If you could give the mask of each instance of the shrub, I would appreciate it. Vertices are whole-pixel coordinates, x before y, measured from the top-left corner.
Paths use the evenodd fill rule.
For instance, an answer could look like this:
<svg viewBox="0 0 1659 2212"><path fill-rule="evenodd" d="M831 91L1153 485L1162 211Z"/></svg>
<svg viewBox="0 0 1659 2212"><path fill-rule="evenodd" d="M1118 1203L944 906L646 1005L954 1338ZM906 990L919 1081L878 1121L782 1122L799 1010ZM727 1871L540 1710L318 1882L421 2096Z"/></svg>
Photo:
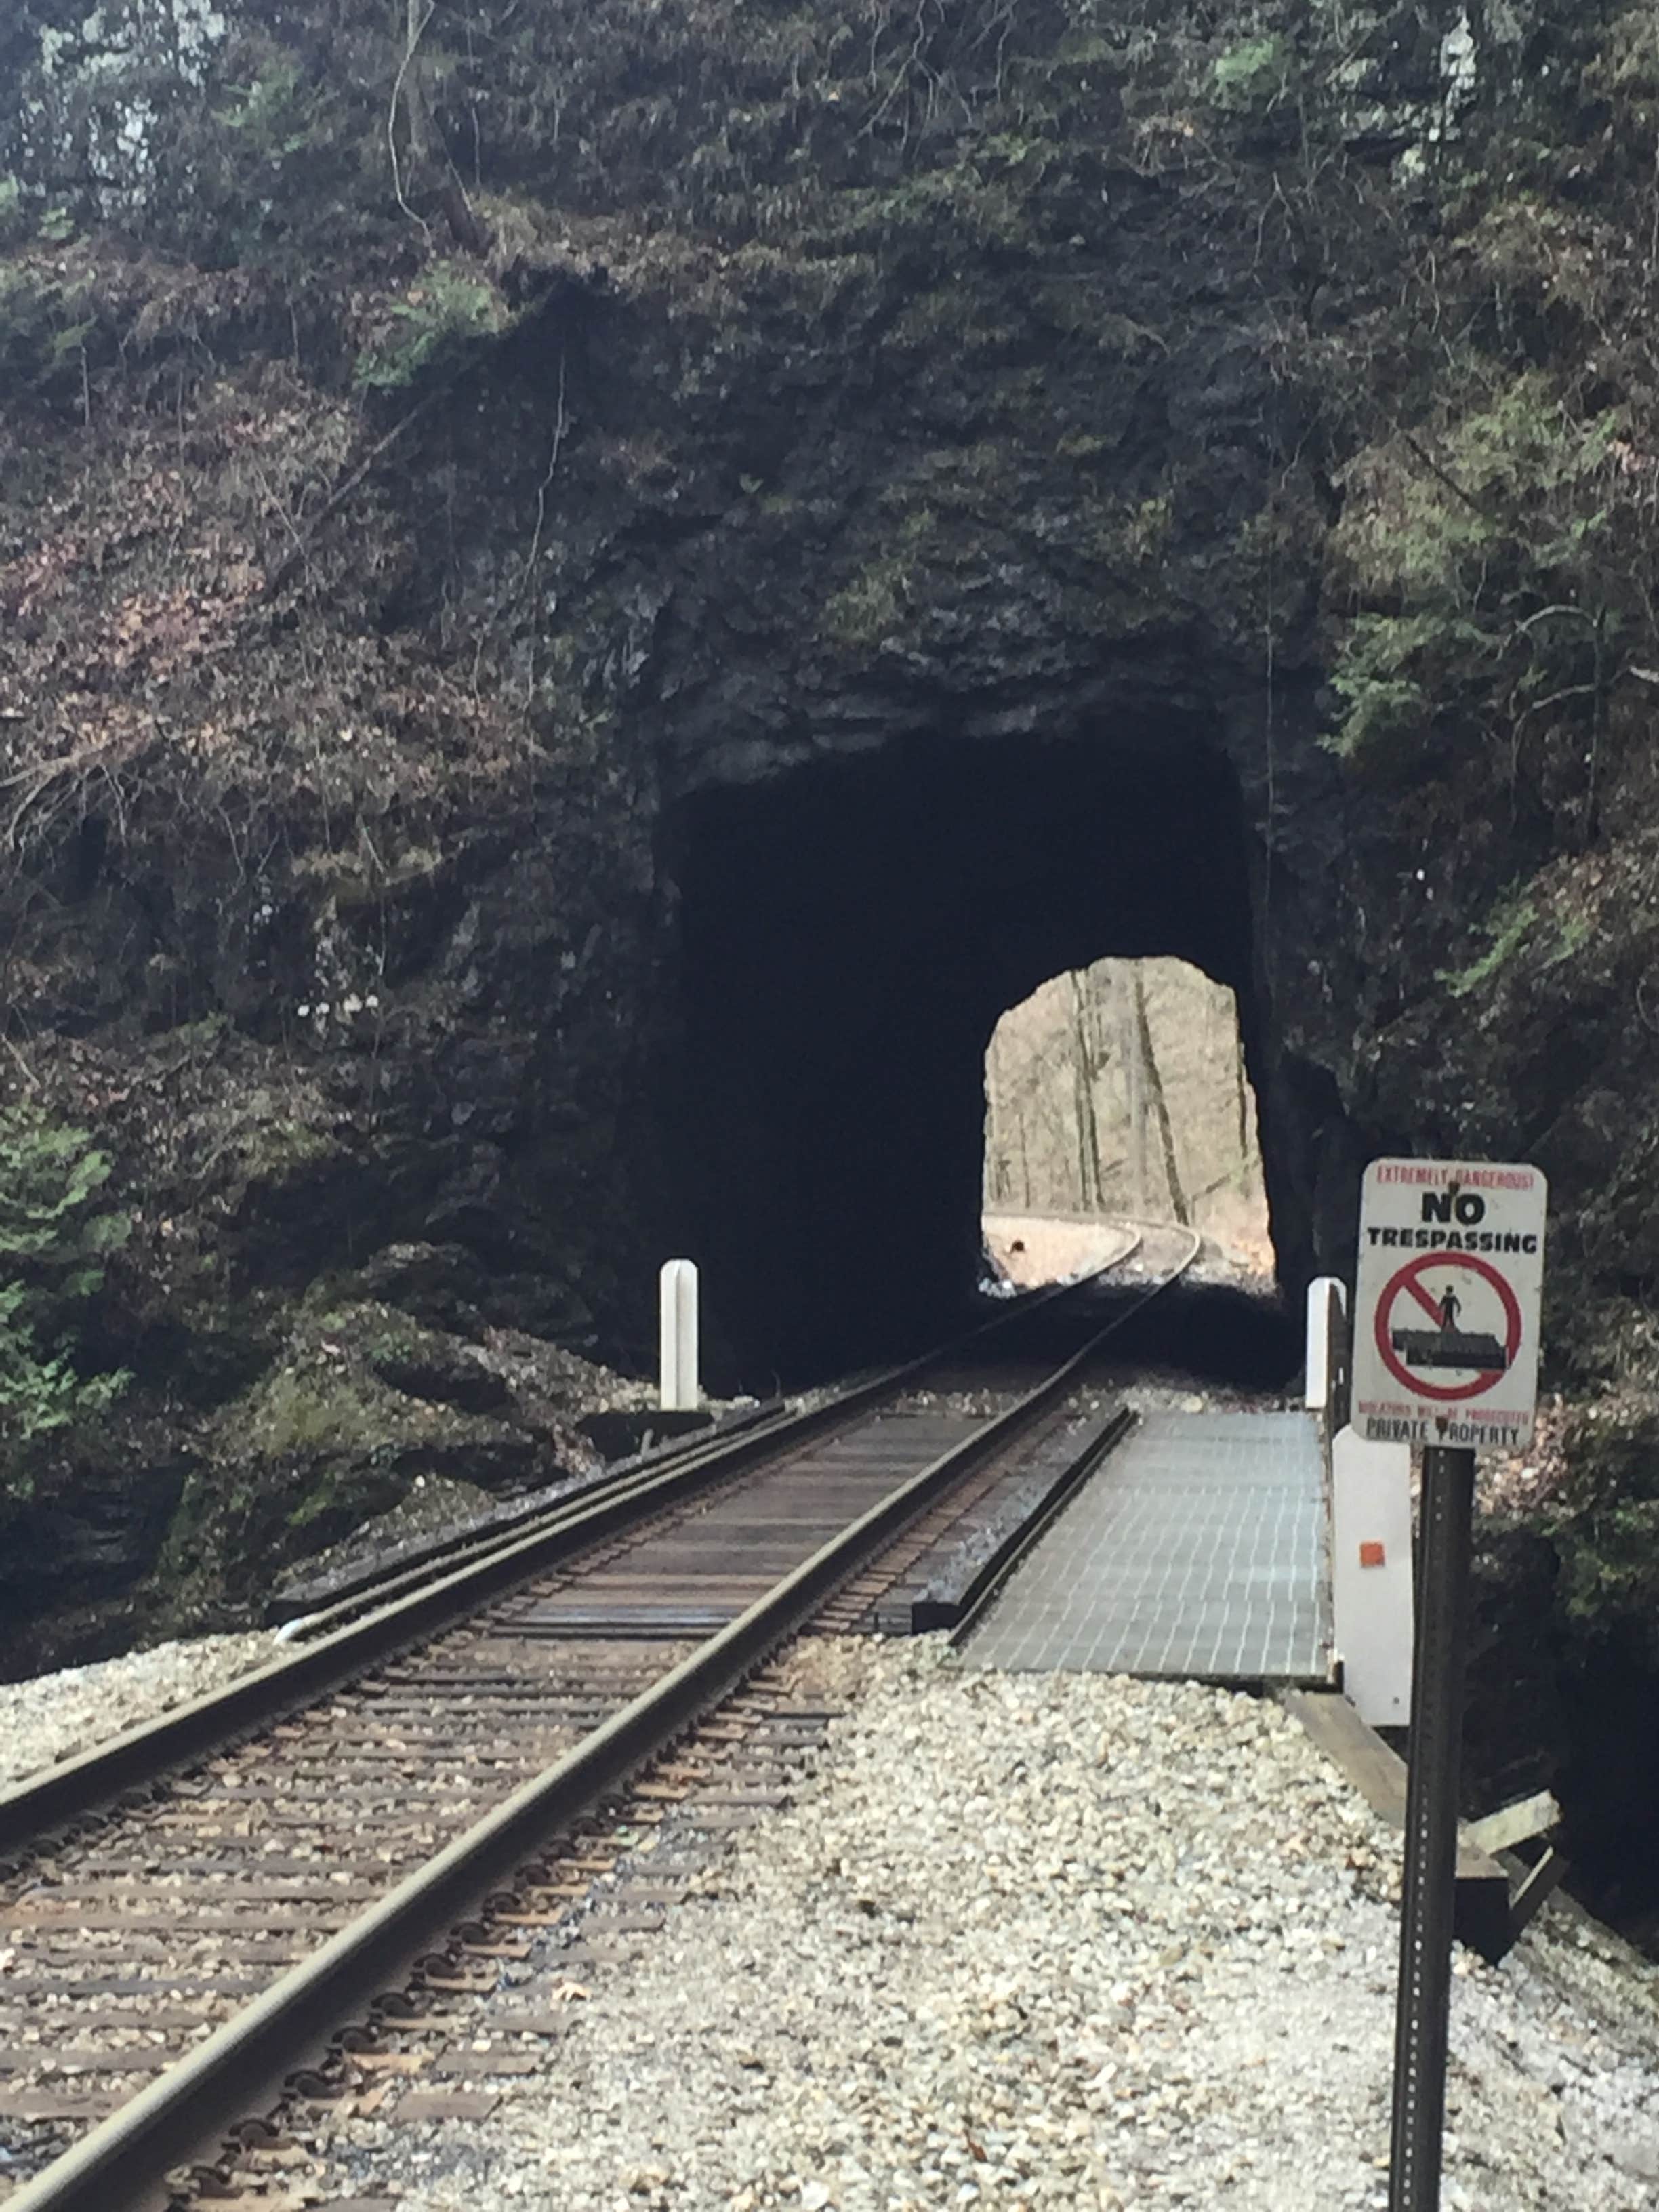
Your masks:
<svg viewBox="0 0 1659 2212"><path fill-rule="evenodd" d="M76 1365L79 1326L88 1302L103 1285L106 1260L131 1233L130 1216L101 1202L111 1165L85 1130L57 1123L32 1106L0 1109L0 1492L26 1493L33 1482L33 1449L42 1437L106 1409L131 1379L124 1372L82 1374Z"/></svg>
<svg viewBox="0 0 1659 2212"><path fill-rule="evenodd" d="M1332 680L1343 710L1324 742L1345 757L1407 767L1433 727L1504 732L1511 781L1523 750L1583 758L1592 748L1626 643L1614 592L1619 550L1629 541L1631 499L1621 488L1618 416L1582 411L1534 372L1506 380L1419 437L1402 432L1359 453L1346 471L1345 513L1333 537L1334 574L1350 593L1350 610L1339 628Z"/></svg>
<svg viewBox="0 0 1659 2212"><path fill-rule="evenodd" d="M222 110L220 120L243 139L256 156L267 162L277 162L310 149L324 134L321 92L307 82L295 61L282 57L271 61L264 73L254 76L248 83L233 88L233 103Z"/></svg>
<svg viewBox="0 0 1659 2212"><path fill-rule="evenodd" d="M1480 930L1487 941L1486 950L1462 970L1437 972L1437 979L1455 997L1466 997L1498 976L1514 955L1535 935L1540 925L1537 904L1529 892L1513 886L1498 899Z"/></svg>
<svg viewBox="0 0 1659 2212"><path fill-rule="evenodd" d="M1273 106L1288 88L1295 58L1290 41L1281 34L1259 35L1241 42L1217 58L1212 66L1212 83L1217 103L1224 109L1237 113L1260 112Z"/></svg>
<svg viewBox="0 0 1659 2212"><path fill-rule="evenodd" d="M392 309L392 323L358 358L354 378L360 389L388 390L410 385L442 349L454 342L494 335L504 327L507 318L501 298L490 284L452 261L434 263Z"/></svg>
<svg viewBox="0 0 1659 2212"><path fill-rule="evenodd" d="M60 270L47 261L24 261L0 269L0 388L27 389L51 401L73 396L77 405L82 387L82 352L99 330L91 282L82 274Z"/></svg>

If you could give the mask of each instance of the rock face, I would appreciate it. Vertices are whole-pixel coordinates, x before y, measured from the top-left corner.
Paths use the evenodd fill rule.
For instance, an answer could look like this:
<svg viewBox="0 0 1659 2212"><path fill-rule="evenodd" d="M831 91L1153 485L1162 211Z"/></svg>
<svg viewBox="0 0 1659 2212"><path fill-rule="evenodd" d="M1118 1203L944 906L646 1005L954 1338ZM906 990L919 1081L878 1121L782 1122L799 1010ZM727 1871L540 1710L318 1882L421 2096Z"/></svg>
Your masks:
<svg viewBox="0 0 1659 2212"><path fill-rule="evenodd" d="M998 1014L1049 973L1103 954L1180 953L1238 990L1283 1274L1348 1262L1357 1163L1383 1145L1532 1156L1553 1180L1558 1337L1578 1380L1645 1390L1653 1354L1651 896L1653 328L1641 257L1659 57L1647 19L1598 6L1184 7L881 11L598 0L478 23L436 11L407 48L381 9L135 1L73 27L54 0L23 0L0 35L0 732L10 1060L18 1079L110 1146L134 1223L83 1355L132 1368L114 1510L88 1443L64 1441L14 1512L9 1562L64 1525L148 1606L158 1547L208 1601L454 1453L515 1484L549 1442L547 1403L504 1402L476 1356L500 1341L642 1354L657 1261L682 1244L704 1260L716 1360L754 1385L897 1346L950 1308L976 1249L983 1048ZM46 1587L7 1565L15 1620Z"/></svg>

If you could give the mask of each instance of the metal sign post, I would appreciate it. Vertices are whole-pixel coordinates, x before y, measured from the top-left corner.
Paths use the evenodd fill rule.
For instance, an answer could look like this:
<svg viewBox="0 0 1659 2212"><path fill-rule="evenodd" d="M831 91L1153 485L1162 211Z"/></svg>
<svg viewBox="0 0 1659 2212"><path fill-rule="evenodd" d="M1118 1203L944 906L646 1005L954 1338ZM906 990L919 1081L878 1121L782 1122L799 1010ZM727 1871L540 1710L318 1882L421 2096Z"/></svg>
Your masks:
<svg viewBox="0 0 1659 2212"><path fill-rule="evenodd" d="M1390 2154L1389 2212L1438 2212L1447 2071L1466 1644L1476 1447L1516 1448L1534 1430L1547 1188L1542 1174L1525 1164L1394 1160L1372 1162L1363 1183L1352 1383L1354 1427L1369 1440L1422 1446L1423 1465Z"/></svg>
<svg viewBox="0 0 1659 2212"><path fill-rule="evenodd" d="M1475 1458L1473 1449L1428 1447L1424 1451L1419 1570L1413 1684L1390 2150L1389 2212L1436 2212L1439 2203L1449 2029L1467 1618Z"/></svg>

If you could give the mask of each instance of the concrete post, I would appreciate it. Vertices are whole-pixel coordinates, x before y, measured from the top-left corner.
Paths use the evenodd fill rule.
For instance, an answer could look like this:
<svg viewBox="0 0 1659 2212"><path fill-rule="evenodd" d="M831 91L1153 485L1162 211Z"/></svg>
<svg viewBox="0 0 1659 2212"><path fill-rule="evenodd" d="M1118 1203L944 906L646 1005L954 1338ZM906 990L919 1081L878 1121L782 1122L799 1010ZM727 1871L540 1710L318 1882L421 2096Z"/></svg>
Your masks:
<svg viewBox="0 0 1659 2212"><path fill-rule="evenodd" d="M701 1405L698 1370L698 1280L696 1266L689 1260L677 1259L665 1262L660 1273L660 1407L663 1411L694 1411Z"/></svg>
<svg viewBox="0 0 1659 2212"><path fill-rule="evenodd" d="M1339 1316L1346 1314L1346 1286L1337 1278L1320 1277L1309 1283L1306 1297L1305 1406L1309 1411L1324 1412L1331 1408L1334 1376L1330 1355L1333 1339L1331 1303L1334 1299Z"/></svg>

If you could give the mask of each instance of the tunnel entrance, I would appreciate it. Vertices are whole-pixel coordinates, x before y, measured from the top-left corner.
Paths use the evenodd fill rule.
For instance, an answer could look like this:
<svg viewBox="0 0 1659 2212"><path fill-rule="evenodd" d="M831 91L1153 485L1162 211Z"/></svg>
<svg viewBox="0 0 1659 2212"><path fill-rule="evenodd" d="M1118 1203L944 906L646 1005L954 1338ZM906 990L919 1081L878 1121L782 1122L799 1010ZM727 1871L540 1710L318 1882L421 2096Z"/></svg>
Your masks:
<svg viewBox="0 0 1659 2212"><path fill-rule="evenodd" d="M1048 979L1109 957L1173 956L1236 993L1245 1052L1254 1064L1263 1046L1253 979L1247 833L1236 780L1210 729L1175 720L1057 740L911 736L685 796L671 811L662 860L679 898L684 1034L667 1133L684 1247L702 1265L711 1363L752 1389L823 1376L921 1345L961 1313L980 1271L986 1052L1000 1017ZM1264 1103L1263 1141L1273 1188L1273 1115Z"/></svg>
<svg viewBox="0 0 1659 2212"><path fill-rule="evenodd" d="M1181 960L1104 960L1049 980L999 1019L987 1054L983 1224L988 1250L1000 1280L1029 1288L1101 1263L1116 1246L1114 1220L1170 1221L1192 1225L1220 1249L1240 1276L1272 1273L1273 1255L1257 1136L1256 1113L1232 991Z"/></svg>

